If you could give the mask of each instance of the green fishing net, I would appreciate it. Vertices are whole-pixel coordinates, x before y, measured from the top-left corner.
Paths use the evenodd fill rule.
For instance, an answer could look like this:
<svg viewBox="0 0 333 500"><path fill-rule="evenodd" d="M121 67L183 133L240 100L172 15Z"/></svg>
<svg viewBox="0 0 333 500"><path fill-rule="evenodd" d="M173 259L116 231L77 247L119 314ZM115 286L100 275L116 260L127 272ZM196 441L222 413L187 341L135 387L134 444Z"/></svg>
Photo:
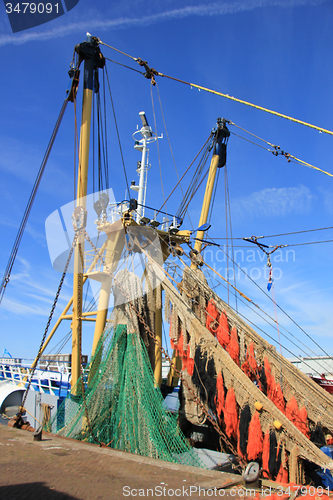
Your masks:
<svg viewBox="0 0 333 500"><path fill-rule="evenodd" d="M48 430L63 436L94 443L103 443L112 448L150 457L199 467L203 466L195 451L191 448L177 424L177 414L170 412L165 405L159 388L154 387L154 377L146 349L138 333L127 334L127 326L119 325L115 328L110 328L105 331L100 341L87 373L82 375L76 386L60 406L56 414L48 424Z"/></svg>

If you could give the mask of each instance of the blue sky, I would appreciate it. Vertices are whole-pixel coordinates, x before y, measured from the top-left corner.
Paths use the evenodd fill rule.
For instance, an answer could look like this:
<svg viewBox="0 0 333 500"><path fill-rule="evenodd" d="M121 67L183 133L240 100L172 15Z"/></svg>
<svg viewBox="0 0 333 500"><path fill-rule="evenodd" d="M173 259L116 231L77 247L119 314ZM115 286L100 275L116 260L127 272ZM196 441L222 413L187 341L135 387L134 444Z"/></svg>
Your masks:
<svg viewBox="0 0 333 500"><path fill-rule="evenodd" d="M333 34L331 27L333 3L322 0L268 1L172 1L148 3L141 1L108 2L82 0L71 12L45 25L13 35L3 7L0 23L0 51L2 63L0 141L0 200L2 240L0 255L0 268L3 273L34 181L69 84L68 71L75 45L84 40L86 31L124 52L147 61L150 66L165 74L213 89L328 129L333 130L332 66ZM227 164L233 235L237 237L278 234L333 226L332 178L303 166L288 162L232 134L229 140ZM52 212L73 199L73 166L74 120L73 105L69 104L37 196L0 311L0 350L6 348L14 356L33 357L37 352L60 276L51 266L45 236L45 220ZM333 137L314 130L164 78L157 78L166 126L178 171L183 173L206 140L218 117L223 117L303 160L333 174ZM276 253L273 267L278 269L275 284L276 302L327 352L332 353L332 243L290 247ZM140 75L109 62L108 67L120 136L129 180L136 179L135 171L138 154L133 148L132 134L140 122L138 112L145 110L150 124L154 127L150 82ZM153 94L158 132L165 135L159 143L164 191L168 194L177 180L160 109L158 93L154 87ZM235 261L252 276L256 284L266 291L265 262L254 246L235 240L241 247L237 249ZM112 113L109 109L109 150L111 186L118 200L125 197L125 183ZM156 144L151 146L147 204L159 208L163 201ZM224 176L221 172L210 233L211 238L225 238ZM333 239L333 229L266 239L268 245L314 242ZM236 285L274 318L274 306L254 283L240 273ZM278 310L278 322L316 354L323 354L293 322ZM221 255L206 252L207 262L225 276L226 264ZM102 45L101 50L106 57L138 69L136 63ZM263 329L265 322L245 306L239 304L241 313ZM57 314L71 296L71 278L67 278ZM201 189L190 212L194 226L200 215ZM83 341L83 352L89 353L93 334L88 328ZM175 213L181 198L180 192L170 199L168 210ZM69 331L69 323L57 335L54 345ZM254 140L239 129L230 126L230 131ZM283 338L283 343L296 354L302 353Z"/></svg>

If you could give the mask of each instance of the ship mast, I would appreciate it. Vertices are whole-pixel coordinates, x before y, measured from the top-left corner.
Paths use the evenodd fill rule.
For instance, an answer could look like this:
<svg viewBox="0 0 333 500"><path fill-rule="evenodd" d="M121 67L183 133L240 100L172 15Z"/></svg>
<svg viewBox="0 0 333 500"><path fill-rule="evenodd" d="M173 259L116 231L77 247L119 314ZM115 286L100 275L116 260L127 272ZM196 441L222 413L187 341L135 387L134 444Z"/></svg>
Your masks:
<svg viewBox="0 0 333 500"><path fill-rule="evenodd" d="M196 234L196 239L194 247L195 254L200 254L202 246L202 241L205 231L200 228L207 223L212 197L216 177L217 169L225 166L226 162L226 149L227 143L230 133L226 125L226 120L218 118L215 133L215 143L214 150L210 166L201 212L199 224L199 229ZM197 269L197 264L192 260L191 269Z"/></svg>
<svg viewBox="0 0 333 500"><path fill-rule="evenodd" d="M78 170L77 187L76 210L86 209L86 201L88 177L88 169L90 134L93 90L98 88L98 68L104 67L105 61L100 51L97 39L88 34L86 41L76 46L75 50L79 56L80 60L84 60L84 80L82 114L80 136L79 163ZM79 238L75 247L74 262L73 295L72 343L71 380L72 391L75 386L80 376L82 321L83 267L84 243L84 238Z"/></svg>

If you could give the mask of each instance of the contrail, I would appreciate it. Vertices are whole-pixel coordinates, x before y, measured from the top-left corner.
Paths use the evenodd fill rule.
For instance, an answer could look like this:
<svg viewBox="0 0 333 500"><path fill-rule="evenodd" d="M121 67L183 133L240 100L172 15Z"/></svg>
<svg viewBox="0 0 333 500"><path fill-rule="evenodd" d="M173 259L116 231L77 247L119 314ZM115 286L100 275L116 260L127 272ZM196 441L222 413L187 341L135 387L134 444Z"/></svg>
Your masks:
<svg viewBox="0 0 333 500"><path fill-rule="evenodd" d="M32 41L48 40L69 35L74 33L87 31L92 32L96 29L102 30L119 29L134 26L147 26L174 19L182 19L195 16L199 17L210 16L233 14L240 12L250 11L258 8L271 7L289 8L308 5L318 5L326 2L329 0L250 0L246 1L242 0L240 1L229 1L225 2L221 1L193 6L188 6L157 13L148 16L133 18L125 17L121 17L117 19L97 19L93 21L89 21L69 22L61 26L45 31L36 31L19 34L6 34L0 35L0 46L11 44L19 45Z"/></svg>

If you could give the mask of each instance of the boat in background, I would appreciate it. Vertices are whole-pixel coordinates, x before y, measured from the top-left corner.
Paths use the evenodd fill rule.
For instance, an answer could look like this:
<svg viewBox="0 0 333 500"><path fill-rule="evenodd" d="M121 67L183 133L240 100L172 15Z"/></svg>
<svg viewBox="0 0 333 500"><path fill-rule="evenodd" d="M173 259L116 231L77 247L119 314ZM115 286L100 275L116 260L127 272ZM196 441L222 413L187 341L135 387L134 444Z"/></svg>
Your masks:
<svg viewBox="0 0 333 500"><path fill-rule="evenodd" d="M325 375L323 374L322 373L321 377L311 376L312 380L313 380L324 389L328 392L333 395L333 379L327 379Z"/></svg>

